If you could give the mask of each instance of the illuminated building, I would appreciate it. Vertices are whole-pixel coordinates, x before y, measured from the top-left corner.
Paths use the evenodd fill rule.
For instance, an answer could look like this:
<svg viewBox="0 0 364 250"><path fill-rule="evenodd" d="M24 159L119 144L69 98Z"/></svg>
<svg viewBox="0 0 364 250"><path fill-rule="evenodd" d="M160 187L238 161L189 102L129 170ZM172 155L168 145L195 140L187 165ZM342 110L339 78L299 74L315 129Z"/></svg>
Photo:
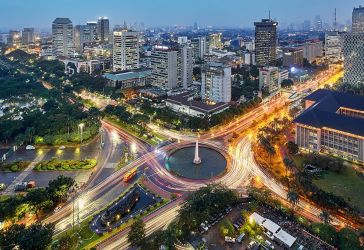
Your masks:
<svg viewBox="0 0 364 250"><path fill-rule="evenodd" d="M305 98L305 111L294 120L296 132L296 142L300 148L310 151L326 153L341 157L348 160L364 163L364 97L325 89L320 89Z"/></svg>
<svg viewBox="0 0 364 250"><path fill-rule="evenodd" d="M52 26L52 40L53 52L55 56L63 56L68 57L73 55L74 53L73 31L73 25L69 18L57 18L53 21Z"/></svg>
<svg viewBox="0 0 364 250"><path fill-rule="evenodd" d="M207 102L222 103L227 103L231 101L231 67L226 66L222 63L214 62L208 62L202 67L201 74L202 81L201 90L201 98Z"/></svg>
<svg viewBox="0 0 364 250"><path fill-rule="evenodd" d="M139 68L139 33L134 31L130 31L123 29L125 30L117 31L113 31L113 71L119 71L135 69Z"/></svg>
<svg viewBox="0 0 364 250"><path fill-rule="evenodd" d="M254 22L255 28L255 58L257 66L263 66L274 65L276 61L277 37L277 29L278 23L270 19L264 19L260 22Z"/></svg>

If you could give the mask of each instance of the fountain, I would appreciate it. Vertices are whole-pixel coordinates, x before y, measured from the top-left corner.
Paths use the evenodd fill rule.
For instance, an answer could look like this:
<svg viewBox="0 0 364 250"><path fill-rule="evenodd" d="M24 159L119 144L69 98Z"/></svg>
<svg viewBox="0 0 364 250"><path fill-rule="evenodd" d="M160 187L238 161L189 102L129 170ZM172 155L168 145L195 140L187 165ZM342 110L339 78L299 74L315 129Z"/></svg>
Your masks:
<svg viewBox="0 0 364 250"><path fill-rule="evenodd" d="M201 164L201 159L199 155L198 141L197 139L195 149L195 153L193 163L197 165Z"/></svg>

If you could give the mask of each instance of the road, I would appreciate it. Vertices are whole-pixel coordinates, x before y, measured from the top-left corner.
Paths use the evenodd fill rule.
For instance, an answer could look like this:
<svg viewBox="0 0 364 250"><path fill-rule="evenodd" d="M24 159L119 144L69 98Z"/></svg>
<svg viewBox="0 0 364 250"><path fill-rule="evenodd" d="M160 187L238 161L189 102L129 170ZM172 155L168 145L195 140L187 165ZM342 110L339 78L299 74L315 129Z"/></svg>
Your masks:
<svg viewBox="0 0 364 250"><path fill-rule="evenodd" d="M247 114L237 118L229 124L198 136L189 134L185 135L157 127L152 127L156 131L169 136L179 141L150 152L145 144L122 130L115 127L111 124L103 122L103 126L107 129L112 130L129 142L136 144L141 155L138 159L112 174L107 178L101 182L95 185L89 185L77 199L76 203L82 203L82 208L79 216L81 221L102 208L114 199L120 194L125 187L121 182L122 176L131 169L137 167L142 167L146 172L149 179L157 185L167 191L186 192L194 190L208 183L181 179L173 175L164 168L160 161L165 155L167 151L177 148L190 143L198 138L202 143L216 146L219 139L225 139L235 132L247 131L254 124L261 119L279 109L288 105L290 101L289 94L283 94L270 102L262 105ZM241 188L247 185L252 177L260 178L267 187L283 199L286 199L286 192L283 186L277 183L264 173L255 162L252 155L251 146L251 137L247 136L240 141L235 147L220 145L226 153L230 155L231 159L230 169L225 176L220 179L215 180L232 188ZM66 206L56 213L45 220L44 222L57 222L56 227L56 233L60 233L69 228L72 224L72 202L69 202ZM162 213L156 215L153 219L148 217L146 220L149 233L165 225L174 218L171 214L176 215L176 208L171 208ZM301 85L297 91L302 97L307 90L318 88L331 79L331 75L337 76L343 73L339 71L338 73L324 74L314 81L309 82L307 85ZM105 241L102 249L123 249L128 246L125 240L126 230L121 238L116 241ZM318 216L319 210L302 201L297 205L311 216ZM103 164L107 164L107 161L110 155L106 155ZM114 150L111 146L107 146L107 152ZM170 215L166 219L165 215Z"/></svg>

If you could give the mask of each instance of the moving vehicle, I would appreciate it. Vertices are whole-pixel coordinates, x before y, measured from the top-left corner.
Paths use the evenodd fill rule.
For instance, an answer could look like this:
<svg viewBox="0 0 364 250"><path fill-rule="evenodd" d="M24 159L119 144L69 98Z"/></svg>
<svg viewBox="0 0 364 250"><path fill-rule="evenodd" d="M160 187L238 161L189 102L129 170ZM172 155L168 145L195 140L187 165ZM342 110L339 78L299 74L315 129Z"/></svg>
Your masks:
<svg viewBox="0 0 364 250"><path fill-rule="evenodd" d="M131 170L124 175L123 180L124 182L128 182L129 181L134 177L136 176L137 172L137 168L135 168Z"/></svg>
<svg viewBox="0 0 364 250"><path fill-rule="evenodd" d="M26 150L35 150L35 147L32 145L27 145L26 148Z"/></svg>
<svg viewBox="0 0 364 250"><path fill-rule="evenodd" d="M27 184L27 188L35 188L36 186L36 182L34 181L29 181Z"/></svg>

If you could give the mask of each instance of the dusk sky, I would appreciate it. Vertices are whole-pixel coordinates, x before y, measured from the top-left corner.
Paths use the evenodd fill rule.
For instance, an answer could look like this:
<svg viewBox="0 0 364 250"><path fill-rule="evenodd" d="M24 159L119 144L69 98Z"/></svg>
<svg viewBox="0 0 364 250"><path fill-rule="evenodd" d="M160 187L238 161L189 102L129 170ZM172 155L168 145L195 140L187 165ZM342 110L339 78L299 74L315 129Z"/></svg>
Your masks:
<svg viewBox="0 0 364 250"><path fill-rule="evenodd" d="M50 28L52 21L57 17L69 17L74 24L80 24L92 20L96 20L98 16L106 16L110 18L111 25L120 24L125 20L129 23L144 22L146 26L183 25L192 25L195 21L200 25L247 27L252 27L254 21L267 17L269 8L273 17L281 23L288 23L301 22L305 20L312 20L316 15L320 15L324 22L332 22L335 6L337 10L337 18L339 22L344 23L351 18L351 13L354 6L364 5L364 0L0 0L0 31L12 28L34 27L43 29Z"/></svg>

